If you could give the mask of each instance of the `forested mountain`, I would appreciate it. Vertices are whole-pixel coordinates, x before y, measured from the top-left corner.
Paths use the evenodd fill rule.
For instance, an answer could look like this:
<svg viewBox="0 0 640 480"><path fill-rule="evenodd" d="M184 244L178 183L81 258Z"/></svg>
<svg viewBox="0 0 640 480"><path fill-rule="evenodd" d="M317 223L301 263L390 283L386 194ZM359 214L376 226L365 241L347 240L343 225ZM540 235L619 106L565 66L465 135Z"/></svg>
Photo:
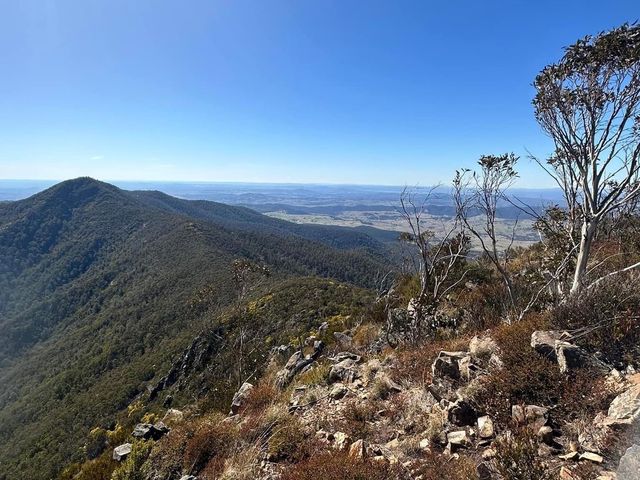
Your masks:
<svg viewBox="0 0 640 480"><path fill-rule="evenodd" d="M361 286L371 286L379 274L387 272L386 247L366 234L346 228L303 226L269 218L250 210L210 202L181 200L156 192L128 192L88 178L66 181L28 199L0 204L0 422L0 471L10 478L51 478L58 468L79 452L86 430L117 412L167 371L173 357L185 348L211 318L210 311L230 305L237 298L232 269L233 260L242 259L267 267L272 275L261 284L263 289L295 276L323 276ZM193 308L204 296L207 308Z"/></svg>

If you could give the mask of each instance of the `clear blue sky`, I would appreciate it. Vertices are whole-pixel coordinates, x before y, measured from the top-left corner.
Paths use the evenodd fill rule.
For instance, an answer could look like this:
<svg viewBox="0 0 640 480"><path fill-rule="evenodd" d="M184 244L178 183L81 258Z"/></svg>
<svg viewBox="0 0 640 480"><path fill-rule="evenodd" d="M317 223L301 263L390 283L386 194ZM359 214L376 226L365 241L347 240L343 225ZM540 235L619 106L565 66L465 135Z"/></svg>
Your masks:
<svg viewBox="0 0 640 480"><path fill-rule="evenodd" d="M472 165L480 154L513 151L524 156L526 149L543 156L551 147L533 120L531 83L538 70L561 55L563 47L586 35L640 18L638 0L451 1L301 0L75 0L4 0L0 8L0 178L60 179L88 175L102 179L299 182L393 184L430 184L451 179L454 168ZM547 186L551 183L529 161L522 161L520 186Z"/></svg>

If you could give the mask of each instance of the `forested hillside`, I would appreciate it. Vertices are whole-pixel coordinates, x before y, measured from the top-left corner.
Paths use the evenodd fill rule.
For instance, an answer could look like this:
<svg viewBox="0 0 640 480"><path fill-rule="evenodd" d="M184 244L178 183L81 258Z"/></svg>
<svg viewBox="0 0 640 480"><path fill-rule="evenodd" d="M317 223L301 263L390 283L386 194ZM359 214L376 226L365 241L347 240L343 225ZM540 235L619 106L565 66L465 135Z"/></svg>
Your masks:
<svg viewBox="0 0 640 480"><path fill-rule="evenodd" d="M183 201L155 192L129 192L86 178L64 182L25 200L0 204L0 353L0 470L9 478L51 478L68 459L79 455L86 430L114 414L165 373L176 354L182 351L212 318L211 313L235 302L240 294L233 262L240 259L269 272L258 279L261 290L292 276L319 275L368 287L387 269L384 246L367 235L347 229L301 226L265 217L247 209L206 202Z"/></svg>

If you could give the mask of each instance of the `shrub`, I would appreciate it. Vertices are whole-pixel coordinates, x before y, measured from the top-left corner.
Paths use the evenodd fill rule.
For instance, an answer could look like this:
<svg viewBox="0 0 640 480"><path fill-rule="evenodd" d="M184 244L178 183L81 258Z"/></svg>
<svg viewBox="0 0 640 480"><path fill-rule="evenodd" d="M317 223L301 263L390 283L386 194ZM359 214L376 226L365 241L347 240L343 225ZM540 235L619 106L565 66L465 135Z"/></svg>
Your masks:
<svg viewBox="0 0 640 480"><path fill-rule="evenodd" d="M274 461L285 460L293 462L299 461L307 456L309 452L307 440L308 436L298 418L293 416L289 416L280 420L274 427L268 442L268 454Z"/></svg>
<svg viewBox="0 0 640 480"><path fill-rule="evenodd" d="M495 462L499 473L505 478L512 480L550 480L554 477L546 469L537 453L538 445L533 432L528 428L523 428L514 435L506 435L497 439L493 445L496 452Z"/></svg>
<svg viewBox="0 0 640 480"><path fill-rule="evenodd" d="M210 418L199 423L196 428L191 437L187 440L184 452L183 466L185 471L192 472L198 472L204 468L211 460L214 456L224 456L225 452L233 446L235 435L234 424L222 421L227 417L221 414L216 414Z"/></svg>
<svg viewBox="0 0 640 480"><path fill-rule="evenodd" d="M244 448L232 455L227 461L223 471L217 480L253 480L259 477L261 452L256 446Z"/></svg>
<svg viewBox="0 0 640 480"><path fill-rule="evenodd" d="M133 444L132 450L125 460L112 474L112 480L145 480L146 478L147 469L145 463L149 456L153 442L149 441L140 441Z"/></svg>
<svg viewBox="0 0 640 480"><path fill-rule="evenodd" d="M630 364L640 365L640 290L637 286L638 276L619 277L614 281L603 282L596 287L587 290L554 309L551 318L551 322L554 328L570 331L575 334L577 344L592 352L601 352L607 361L623 368Z"/></svg>
<svg viewBox="0 0 640 480"><path fill-rule="evenodd" d="M365 348L370 346L379 338L381 334L381 330L380 326L371 323L367 323L358 327L353 337L353 342L356 347L361 348Z"/></svg>
<svg viewBox="0 0 640 480"><path fill-rule="evenodd" d="M302 374L298 376L297 382L304 385L326 385L328 381L329 372L331 368L330 364L326 362L320 362L315 365L311 368Z"/></svg>
<svg viewBox="0 0 640 480"><path fill-rule="evenodd" d="M278 390L274 386L273 382L269 381L260 381L249 393L242 410L242 414L249 414L253 412L257 412L262 411L274 401L278 394Z"/></svg>
<svg viewBox="0 0 640 480"><path fill-rule="evenodd" d="M476 465L473 460L465 456L461 456L458 458L451 458L435 453L427 453L425 458L421 459L418 466L415 468L414 475L419 476L423 480L477 480Z"/></svg>
<svg viewBox="0 0 640 480"><path fill-rule="evenodd" d="M303 461L289 467L284 471L281 480L315 480L319 479L328 480L403 480L407 478L385 463L366 461L360 461L349 458L347 454L338 452L313 455Z"/></svg>
<svg viewBox="0 0 640 480"><path fill-rule="evenodd" d="M370 422L374 420L378 409L375 403L371 401L360 403L352 399L345 407L343 411L342 430L351 435L354 439L367 438L371 432Z"/></svg>
<svg viewBox="0 0 640 480"><path fill-rule="evenodd" d="M542 317L534 316L520 322L502 326L494 330L493 335L501 350L500 357L504 365L502 369L492 369L491 374L479 378L479 387L469 391L471 401L480 412L488 414L502 424L507 424L510 419L510 410L512 405L521 403L543 405L552 405L558 402L560 388L567 380L554 363L536 353L530 346L531 332L544 327L545 321Z"/></svg>

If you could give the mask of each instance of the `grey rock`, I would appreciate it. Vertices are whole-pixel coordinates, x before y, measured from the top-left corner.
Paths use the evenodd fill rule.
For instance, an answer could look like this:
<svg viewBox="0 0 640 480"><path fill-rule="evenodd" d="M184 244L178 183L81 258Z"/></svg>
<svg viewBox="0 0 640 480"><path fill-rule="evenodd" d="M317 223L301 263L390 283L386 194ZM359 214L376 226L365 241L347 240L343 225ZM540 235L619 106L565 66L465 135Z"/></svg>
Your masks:
<svg viewBox="0 0 640 480"><path fill-rule="evenodd" d="M607 413L607 416L616 423L623 424L635 424L640 416L640 385L636 385L617 396L611 403Z"/></svg>
<svg viewBox="0 0 640 480"><path fill-rule="evenodd" d="M602 456L592 452L585 452L579 456L580 461L581 460L587 460L598 464L603 462L604 458Z"/></svg>
<svg viewBox="0 0 640 480"><path fill-rule="evenodd" d="M347 346L351 345L352 341L352 337L344 333L338 332L334 332L334 337L338 344L345 346Z"/></svg>
<svg viewBox="0 0 640 480"><path fill-rule="evenodd" d="M250 393L254 388L252 384L245 381L235 393L232 399L229 415L234 415L238 413L240 409L246 401Z"/></svg>
<svg viewBox="0 0 640 480"><path fill-rule="evenodd" d="M447 433L447 441L453 446L467 446L469 443L469 438L465 430L461 430L459 431L455 431Z"/></svg>
<svg viewBox="0 0 640 480"><path fill-rule="evenodd" d="M160 422L155 424L144 423L140 423L136 425L132 433L133 437L147 440L150 439L157 440L169 432L170 430L164 423Z"/></svg>
<svg viewBox="0 0 640 480"><path fill-rule="evenodd" d="M554 440L553 429L549 426L541 426L537 433L538 438L546 444L549 445L554 445Z"/></svg>
<svg viewBox="0 0 640 480"><path fill-rule="evenodd" d="M555 362L557 360L556 351L556 342L565 340L566 333L561 331L533 331L531 338L531 347L535 349L540 354L546 356Z"/></svg>
<svg viewBox="0 0 640 480"><path fill-rule="evenodd" d="M640 445L635 444L628 448L620 460L617 472L617 480L640 480Z"/></svg>
<svg viewBox="0 0 640 480"><path fill-rule="evenodd" d="M117 461L123 461L131 453L132 449L132 443L125 443L114 448L112 458Z"/></svg>
<svg viewBox="0 0 640 480"><path fill-rule="evenodd" d="M532 424L539 429L547 423L548 417L548 408L534 405L521 406L523 405L512 405L512 419L520 424Z"/></svg>
<svg viewBox="0 0 640 480"><path fill-rule="evenodd" d="M293 354L291 356L283 368L276 373L275 383L278 388L283 389L291 382L296 375L302 371L317 359L321 354L324 348L324 343L321 341L315 341L313 353L304 357L302 351L297 351Z"/></svg>

